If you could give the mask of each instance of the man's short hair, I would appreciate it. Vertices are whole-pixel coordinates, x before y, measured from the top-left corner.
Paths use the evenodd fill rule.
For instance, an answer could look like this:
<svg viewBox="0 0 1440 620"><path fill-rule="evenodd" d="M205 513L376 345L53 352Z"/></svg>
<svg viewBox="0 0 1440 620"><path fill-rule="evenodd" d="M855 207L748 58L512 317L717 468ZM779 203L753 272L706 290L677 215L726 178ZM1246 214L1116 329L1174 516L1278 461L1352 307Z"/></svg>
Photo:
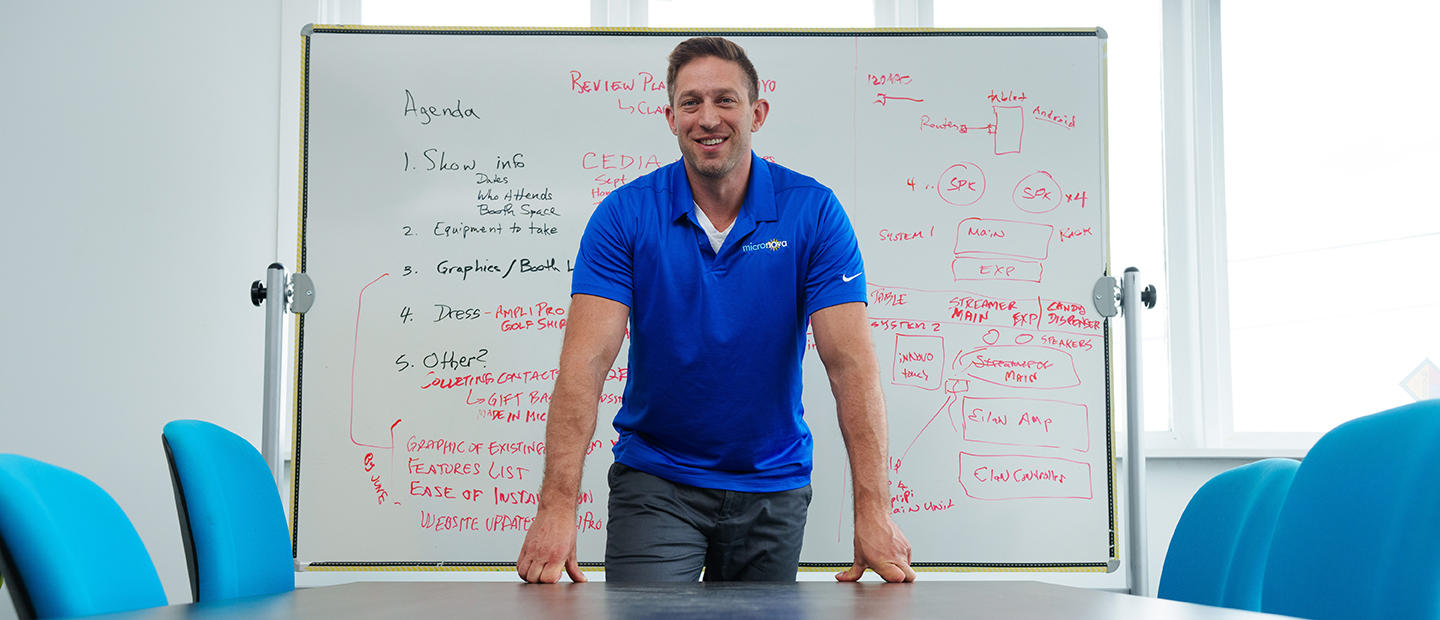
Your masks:
<svg viewBox="0 0 1440 620"><path fill-rule="evenodd" d="M740 67L748 83L749 103L754 104L758 99L758 75L754 66L748 58L743 48L731 41L720 37L695 37L682 42L671 52L666 76L667 94L672 105L674 101L676 79L680 69L691 61L706 57L714 57L737 63Z"/></svg>

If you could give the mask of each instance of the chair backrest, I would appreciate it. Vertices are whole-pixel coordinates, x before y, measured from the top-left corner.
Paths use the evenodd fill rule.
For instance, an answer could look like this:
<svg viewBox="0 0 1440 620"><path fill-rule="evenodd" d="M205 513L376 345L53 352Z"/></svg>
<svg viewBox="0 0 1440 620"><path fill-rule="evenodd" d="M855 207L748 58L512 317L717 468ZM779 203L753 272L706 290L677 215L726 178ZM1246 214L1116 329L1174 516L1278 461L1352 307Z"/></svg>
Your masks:
<svg viewBox="0 0 1440 620"><path fill-rule="evenodd" d="M1372 618L1440 619L1440 447L1440 401L1429 400L1356 419L1329 431L1309 452L1296 475L1276 525L1266 569L1262 605L1263 611L1314 619L1343 618L1353 620Z"/></svg>
<svg viewBox="0 0 1440 620"><path fill-rule="evenodd" d="M1157 594L1159 598L1232 608L1258 611L1261 607L1261 594L1266 561L1276 521L1299 463L1293 460L1276 458L1259 461L1229 470L1214 477L1199 489L1189 502L1178 523L1168 549Z"/></svg>
<svg viewBox="0 0 1440 620"><path fill-rule="evenodd" d="M104 490L80 474L26 457L0 453L0 564L19 618L52 618L119 612L168 604L158 575L144 545L125 513Z"/></svg>
<svg viewBox="0 0 1440 620"><path fill-rule="evenodd" d="M170 464L193 595L198 602L291 591L294 587L294 569L289 533L275 480L260 454L247 440L211 423L194 420L181 420L166 424L161 438Z"/></svg>

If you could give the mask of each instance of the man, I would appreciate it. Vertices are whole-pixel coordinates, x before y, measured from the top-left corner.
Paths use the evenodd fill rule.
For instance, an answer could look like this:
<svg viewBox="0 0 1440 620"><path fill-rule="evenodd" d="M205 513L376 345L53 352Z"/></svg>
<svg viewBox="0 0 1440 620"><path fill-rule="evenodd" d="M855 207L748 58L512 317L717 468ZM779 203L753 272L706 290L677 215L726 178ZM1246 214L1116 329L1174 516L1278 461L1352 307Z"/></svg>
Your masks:
<svg viewBox="0 0 1440 620"><path fill-rule="evenodd" d="M868 566L888 581L913 581L909 543L889 516L886 415L866 311L863 267L854 233L833 192L809 178L760 159L751 152L751 134L764 125L770 105L758 96L758 76L740 46L719 37L683 41L670 55L667 120L680 145L684 164L671 164L612 192L597 209L585 232L573 278L571 307L547 423L545 472L536 515L517 559L517 572L528 582L555 583L565 571L573 581L586 581L576 562L576 506L586 449L593 436L602 386L631 323L629 373L623 405L614 421L619 437L611 470L606 567L608 581L696 580L704 567L705 580L795 580L810 493L812 439L802 417L801 372L808 320L835 396L855 489L854 565L836 579L856 581Z"/></svg>

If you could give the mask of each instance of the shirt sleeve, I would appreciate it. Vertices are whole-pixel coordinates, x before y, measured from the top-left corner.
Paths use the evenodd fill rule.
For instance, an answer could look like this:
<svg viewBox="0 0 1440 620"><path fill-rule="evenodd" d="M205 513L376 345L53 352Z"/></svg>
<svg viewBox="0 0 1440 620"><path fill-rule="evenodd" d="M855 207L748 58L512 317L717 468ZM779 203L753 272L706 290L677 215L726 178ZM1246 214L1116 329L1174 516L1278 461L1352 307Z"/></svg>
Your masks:
<svg viewBox="0 0 1440 620"><path fill-rule="evenodd" d="M582 237L572 277L572 295L579 294L595 295L632 307L634 278L633 267L633 228L626 226L622 213L624 209L613 193L601 203L592 215Z"/></svg>
<svg viewBox="0 0 1440 620"><path fill-rule="evenodd" d="M867 289L864 274L864 265L856 237L848 217L832 192L827 191L818 213L815 242L811 244L811 254L805 283L806 303L806 315L830 306L846 303L867 301Z"/></svg>

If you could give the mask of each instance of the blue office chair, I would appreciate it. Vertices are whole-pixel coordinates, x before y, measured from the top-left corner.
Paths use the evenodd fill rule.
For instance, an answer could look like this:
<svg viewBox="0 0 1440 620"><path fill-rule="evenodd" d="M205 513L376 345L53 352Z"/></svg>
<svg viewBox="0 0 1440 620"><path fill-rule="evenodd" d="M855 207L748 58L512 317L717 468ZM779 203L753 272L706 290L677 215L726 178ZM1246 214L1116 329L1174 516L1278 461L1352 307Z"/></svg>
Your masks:
<svg viewBox="0 0 1440 620"><path fill-rule="evenodd" d="M101 614L167 605L161 582L144 545L125 513L105 491L78 473L18 455L0 453L0 567L18 615L22 620Z"/></svg>
<svg viewBox="0 0 1440 620"><path fill-rule="evenodd" d="M277 487L263 458L248 441L212 423L194 420L179 420L166 424L161 437L169 461L192 592L197 602L284 592L294 590L294 573L290 539Z"/></svg>
<svg viewBox="0 0 1440 620"><path fill-rule="evenodd" d="M1261 607L1261 594L1266 562L1274 527L1292 480L1300 464L1295 460L1277 458L1259 461L1229 470L1214 477L1199 489L1189 502L1177 525L1167 553L1157 594L1159 598L1239 609L1258 611Z"/></svg>
<svg viewBox="0 0 1440 620"><path fill-rule="evenodd" d="M1309 452L1296 475L1276 525L1265 574L1262 611L1307 618L1360 620L1381 618L1440 619L1440 400L1429 400L1356 419L1329 431Z"/></svg>

